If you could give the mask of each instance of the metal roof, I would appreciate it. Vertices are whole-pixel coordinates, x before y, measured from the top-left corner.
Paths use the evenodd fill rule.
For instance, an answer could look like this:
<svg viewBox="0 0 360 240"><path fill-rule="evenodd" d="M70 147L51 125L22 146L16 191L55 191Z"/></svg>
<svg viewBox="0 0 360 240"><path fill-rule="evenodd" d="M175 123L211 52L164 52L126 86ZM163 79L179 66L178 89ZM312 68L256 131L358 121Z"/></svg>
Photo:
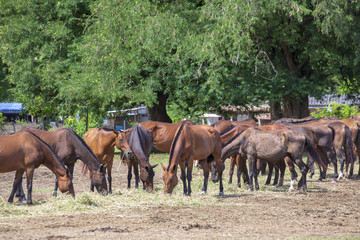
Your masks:
<svg viewBox="0 0 360 240"><path fill-rule="evenodd" d="M3 113L22 113L23 108L22 103L0 103L0 112Z"/></svg>
<svg viewBox="0 0 360 240"><path fill-rule="evenodd" d="M313 97L309 97L309 108L324 108L328 106L331 102L335 102L341 105L347 104L345 105L355 105L359 106L360 104L359 96L340 94L342 95L334 94L328 94L326 95L325 95L319 100Z"/></svg>

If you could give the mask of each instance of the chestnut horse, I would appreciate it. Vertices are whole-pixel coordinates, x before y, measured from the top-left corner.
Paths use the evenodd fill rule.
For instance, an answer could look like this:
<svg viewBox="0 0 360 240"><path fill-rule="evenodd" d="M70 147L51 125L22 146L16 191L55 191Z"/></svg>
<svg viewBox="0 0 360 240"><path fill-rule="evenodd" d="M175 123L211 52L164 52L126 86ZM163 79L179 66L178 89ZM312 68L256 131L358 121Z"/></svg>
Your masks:
<svg viewBox="0 0 360 240"><path fill-rule="evenodd" d="M253 190L253 182L255 179L255 189L258 190L259 188L257 177L256 164L256 159L262 159L274 163L288 156L300 168L302 175L298 185L298 188L306 189L306 175L308 171L308 167L302 160L302 154L304 151L308 151L311 161L314 161L326 168L320 159L312 144L305 135L293 130L280 130L266 131L251 127L246 129L240 134L239 134L223 148L221 159L224 161L228 156L235 154L239 154L247 158L249 167L249 175L250 179L249 184L249 191ZM293 189L293 180L292 178L290 189Z"/></svg>
<svg viewBox="0 0 360 240"><path fill-rule="evenodd" d="M239 124L246 125L250 127L256 127L257 125L255 121L256 120L250 119L246 119L241 121L221 120L211 125L213 127L221 134L225 131L230 129L228 128L230 128L234 127Z"/></svg>
<svg viewBox="0 0 360 240"><path fill-rule="evenodd" d="M167 169L162 163L161 165L165 171L163 178L165 185L164 193L171 193L177 184L178 183L177 170L178 164L181 169L181 174L180 178L183 183L183 189L184 195L191 196L191 186L193 162L194 159L207 159L208 157L213 158L216 163L218 173L220 181L220 189L219 194L222 195L223 191L222 177L223 165L220 158L221 154L221 142L219 133L212 127L207 125L190 125L184 121L178 129L175 136L170 150L169 163ZM207 186L209 171L207 171L207 175L204 176L203 193L207 192ZM187 172L185 176L185 169L187 166ZM186 180L187 179L188 183L186 186Z"/></svg>
<svg viewBox="0 0 360 240"><path fill-rule="evenodd" d="M84 135L84 140L93 152L100 163L106 166L108 176L109 190L110 195L112 192L112 170L115 147L122 151L124 151L126 155L131 155L131 151L127 144L126 139L123 132L111 130L110 129L98 128L94 128L87 131ZM87 165L84 165L83 172L85 173L87 169ZM94 186L95 185L91 184L91 191L94 191Z"/></svg>
<svg viewBox="0 0 360 240"><path fill-rule="evenodd" d="M153 179L155 174L153 169L158 165L150 165L149 161L149 157L151 150L152 139L153 135L152 131L151 131L144 127L136 123L132 128L125 130L125 136L127 140L129 146L135 156L137 160L136 164L140 164L140 178L143 183L143 188L149 191L153 191Z"/></svg>
<svg viewBox="0 0 360 240"><path fill-rule="evenodd" d="M65 165L69 170L73 177L73 174L75 162L79 159L86 165L87 165L91 172L91 185L95 186L98 192L105 195L109 192L108 191L105 176L105 170L106 166L100 164L98 160L94 154L88 146L81 137L76 134L73 130L66 128L59 129L54 131L44 131L36 129L31 129L27 128L21 131L27 131L32 133L39 137L44 141L51 146L58 155L64 162ZM17 194L20 200L25 200L25 196L21 184L20 185ZM55 181L55 186L53 195L56 196L58 185L57 178Z"/></svg>
<svg viewBox="0 0 360 240"><path fill-rule="evenodd" d="M61 192L69 192L75 198L75 194L72 182L72 177L69 171L65 167L63 162L51 147L38 137L30 132L21 131L7 136L0 136L0 173L16 171L15 179L11 193L8 202L13 202L14 195L19 186L24 172L26 172L27 182L27 204L32 204L32 186L34 170L42 164L51 170L55 175L58 181L58 185Z"/></svg>
<svg viewBox="0 0 360 240"><path fill-rule="evenodd" d="M157 149L163 152L170 152L171 145L173 141L175 135L177 131L179 126L184 122L185 122L191 125L195 125L192 121L188 120L184 120L180 122L176 123L169 123L149 120L144 122L139 123L139 126L140 125L151 131L152 131L152 145Z"/></svg>

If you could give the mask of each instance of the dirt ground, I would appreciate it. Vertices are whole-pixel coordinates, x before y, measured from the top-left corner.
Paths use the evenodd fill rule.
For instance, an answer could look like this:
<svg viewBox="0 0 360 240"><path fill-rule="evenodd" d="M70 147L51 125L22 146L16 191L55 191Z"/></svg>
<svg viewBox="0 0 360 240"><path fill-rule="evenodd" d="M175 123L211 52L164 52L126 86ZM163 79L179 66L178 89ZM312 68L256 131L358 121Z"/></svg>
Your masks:
<svg viewBox="0 0 360 240"><path fill-rule="evenodd" d="M157 169L155 179L156 190L151 196L154 201L150 200L145 204L140 198L150 192L136 193L126 189L126 169L124 165L119 166L119 160L115 160L113 175L114 204L94 213L90 210L59 213L29 214L32 210L42 205L47 207L46 203L51 198L51 186L53 186L54 176L48 169L41 167L35 171L33 199L35 206L27 206L19 203L11 204L6 203L9 195L14 173L0 174L0 239L307 239L311 238L320 239L360 239L359 211L360 207L360 180L343 180L333 184L330 178L321 183L314 180L308 180L308 191L304 193L296 191L288 192L289 181L287 177L283 188L271 186L262 188L255 192L248 192L245 184L240 190L236 186L225 184L225 197L217 197L218 184L209 183L210 192L204 197L199 197L199 189L194 186L193 194L190 198L181 196L181 182L176 188L179 194L167 197L166 204L155 202L163 197L162 169ZM77 163L74 176L74 183L77 194L88 192L89 180L80 175L80 168ZM139 196L138 203L136 197L132 203L119 203L132 194ZM194 171L194 179L202 179L201 170ZM17 212L24 208L25 213L14 212L13 204L17 207ZM227 168L224 173L224 182L228 181ZM262 176L260 182L262 186L265 178ZM195 199L192 203L191 197Z"/></svg>

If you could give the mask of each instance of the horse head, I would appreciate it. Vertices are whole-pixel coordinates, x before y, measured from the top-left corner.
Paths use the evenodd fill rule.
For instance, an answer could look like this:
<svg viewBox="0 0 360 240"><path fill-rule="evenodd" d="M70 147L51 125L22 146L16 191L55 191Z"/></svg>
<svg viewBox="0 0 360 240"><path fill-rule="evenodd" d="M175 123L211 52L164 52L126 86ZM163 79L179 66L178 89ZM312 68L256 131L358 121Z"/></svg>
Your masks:
<svg viewBox="0 0 360 240"><path fill-rule="evenodd" d="M150 164L145 166L140 166L140 179L143 183L143 189L149 191L147 192L151 192L153 189L153 179L155 175L153 168L155 168L158 164L151 166Z"/></svg>
<svg viewBox="0 0 360 240"><path fill-rule="evenodd" d="M72 177L71 174L67 168L66 169L66 175L62 176L58 176L57 181L58 179L58 184L59 190L63 193L68 192L73 196L71 197L75 197L75 193L72 181Z"/></svg>
<svg viewBox="0 0 360 240"><path fill-rule="evenodd" d="M101 195L107 195L108 193L108 191L106 179L105 175L106 171L107 164L101 164L98 170L94 171L92 171L91 176L91 183Z"/></svg>
<svg viewBox="0 0 360 240"><path fill-rule="evenodd" d="M124 132L120 131L116 131L116 135L117 135L115 140L115 144L118 149L124 152L124 154L125 158L129 158L133 156L133 153L129 145L126 137Z"/></svg>
<svg viewBox="0 0 360 240"><path fill-rule="evenodd" d="M166 167L162 164L161 165L165 172L163 176L163 180L165 185L164 192L166 194L171 194L173 190L178 183L178 179L176 174L176 170L174 171L168 171Z"/></svg>

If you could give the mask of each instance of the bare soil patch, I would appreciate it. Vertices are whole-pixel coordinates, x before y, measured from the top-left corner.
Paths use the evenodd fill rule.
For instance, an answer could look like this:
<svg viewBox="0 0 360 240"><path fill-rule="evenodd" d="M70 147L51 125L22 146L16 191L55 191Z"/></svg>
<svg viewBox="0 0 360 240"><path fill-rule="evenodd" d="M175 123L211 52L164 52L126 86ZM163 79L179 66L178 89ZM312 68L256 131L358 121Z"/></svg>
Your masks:
<svg viewBox="0 0 360 240"><path fill-rule="evenodd" d="M200 195L202 180L202 170L194 170L193 193L192 197L182 197L182 185L180 181L172 196L164 196L163 192L162 169L156 168L155 190L152 194L141 190L127 189L126 167L121 165L117 155L113 170L113 179L114 195L103 197L89 192L89 180L80 173L80 162L75 166L74 184L77 195L75 200L61 194L56 198L51 197L55 177L46 167L41 167L35 171L33 196L34 206L28 206L18 203L10 204L6 203L11 190L14 173L0 174L0 239L301 239L316 238L341 239L360 239L359 211L360 203L360 181L344 179L336 183L332 183L330 178L323 182L308 180L308 191L304 193L296 191L288 192L289 177L286 178L285 187L264 186L265 176L260 177L261 190L248 193L246 184L240 189L233 184L228 185L228 169L224 170L225 197L218 197L218 184L210 183L207 195Z"/></svg>

